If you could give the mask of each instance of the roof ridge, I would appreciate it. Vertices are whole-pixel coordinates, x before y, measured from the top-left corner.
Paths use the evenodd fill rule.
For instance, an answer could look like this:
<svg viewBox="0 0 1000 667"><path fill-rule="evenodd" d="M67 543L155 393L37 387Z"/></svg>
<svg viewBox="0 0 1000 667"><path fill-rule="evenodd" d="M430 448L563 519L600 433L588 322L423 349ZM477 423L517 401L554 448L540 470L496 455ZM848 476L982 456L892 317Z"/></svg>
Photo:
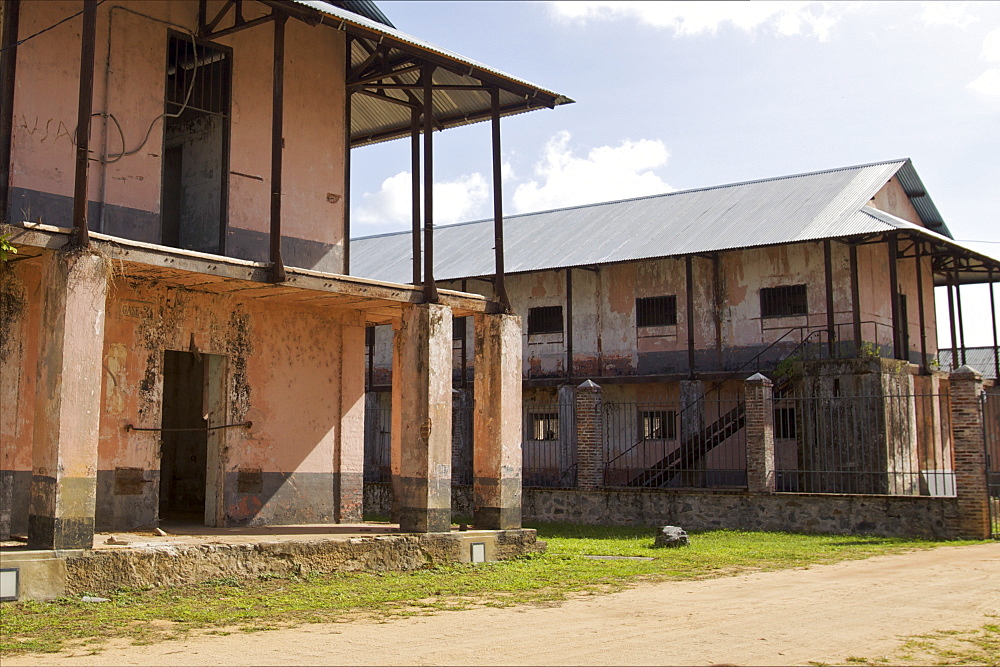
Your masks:
<svg viewBox="0 0 1000 667"><path fill-rule="evenodd" d="M558 212L578 210L588 208L654 199L692 193L778 181L866 168L897 163L901 166L911 161L909 157L896 159L785 175L688 189L621 199L540 210L503 216L505 221L532 216ZM467 226L492 222L494 218L481 219L435 226L438 229ZM350 240L355 241L379 238L411 233L410 229L393 232L357 237Z"/></svg>

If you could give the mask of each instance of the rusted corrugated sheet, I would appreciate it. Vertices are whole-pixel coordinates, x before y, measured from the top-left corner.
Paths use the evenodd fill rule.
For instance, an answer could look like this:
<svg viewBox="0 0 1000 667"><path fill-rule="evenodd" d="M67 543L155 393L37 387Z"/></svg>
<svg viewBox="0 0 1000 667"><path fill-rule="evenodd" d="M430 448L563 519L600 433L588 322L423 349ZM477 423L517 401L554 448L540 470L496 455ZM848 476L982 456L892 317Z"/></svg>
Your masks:
<svg viewBox="0 0 1000 667"><path fill-rule="evenodd" d="M436 85L478 85L485 75L500 86L501 115L510 116L542 107L573 103L569 98L455 53L436 46L383 24L321 0L291 0L296 3L316 10L328 17L327 22L336 26L361 28L374 42L389 40L389 59L394 60L406 54L443 57L453 69L466 75L438 67L433 76ZM410 110L405 107L355 93L352 97L351 120L352 146L362 146L408 135L410 131ZM434 90L435 119L444 127L455 127L481 121L489 117L491 103L488 91L454 91ZM352 49L352 67L361 64L368 55L359 45ZM416 71L399 75L399 83L414 84L418 77ZM387 90L383 93L400 100L407 100L406 94L398 90ZM414 90L413 95L420 99L421 93Z"/></svg>
<svg viewBox="0 0 1000 667"><path fill-rule="evenodd" d="M903 228L924 233L954 245L952 240L866 206L879 189L908 162L894 161L846 168L507 217L504 221L505 262L508 273L572 266L582 266L870 234L876 234ZM494 271L492 219L435 228L435 278L450 279L491 275ZM410 281L412 256L408 231L352 240L352 269L357 275L396 282Z"/></svg>

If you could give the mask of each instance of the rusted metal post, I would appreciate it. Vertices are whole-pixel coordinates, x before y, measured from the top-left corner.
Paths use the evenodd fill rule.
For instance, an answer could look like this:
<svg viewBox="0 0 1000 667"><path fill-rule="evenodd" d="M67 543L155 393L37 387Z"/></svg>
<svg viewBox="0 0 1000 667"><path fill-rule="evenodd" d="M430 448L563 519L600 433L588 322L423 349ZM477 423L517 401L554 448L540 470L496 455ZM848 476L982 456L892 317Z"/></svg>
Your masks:
<svg viewBox="0 0 1000 667"><path fill-rule="evenodd" d="M949 271L946 274L949 321L950 336L952 349L950 369L954 371L958 368L958 347L956 331L953 285L954 281L953 273Z"/></svg>
<svg viewBox="0 0 1000 667"><path fill-rule="evenodd" d="M501 307L502 313L510 313L511 307L505 284L504 247L503 236L502 178L499 89L494 87L490 89L491 103L493 190L495 257L494 295Z"/></svg>
<svg viewBox="0 0 1000 667"><path fill-rule="evenodd" d="M424 277L423 294L425 303L437 303L439 299L433 274L433 144L432 140L434 111L433 106L433 66L426 66L422 72L424 100L424 244Z"/></svg>
<svg viewBox="0 0 1000 667"><path fill-rule="evenodd" d="M889 275L891 308L892 335L893 359L901 359L901 337L899 316L898 275L898 237L893 233L888 240Z"/></svg>
<svg viewBox="0 0 1000 667"><path fill-rule="evenodd" d="M345 95L345 120L344 139L345 143L344 154L344 189L342 198L344 227L343 236L343 262L342 273L350 276L350 247L351 225L350 211L351 171L351 128L352 106L352 91L348 89ZM348 67L350 62L350 40L348 40Z"/></svg>
<svg viewBox="0 0 1000 667"><path fill-rule="evenodd" d="M0 53L0 116L0 222L13 222L7 218L10 213L10 187L13 111L17 52L18 48L16 44L19 36L19 18L20 0L8 0L4 5L3 31L0 35L0 44L8 48Z"/></svg>
<svg viewBox="0 0 1000 667"><path fill-rule="evenodd" d="M923 245L916 242L914 247L918 304L918 311L920 334L921 367L925 372L927 369L926 323L925 316L922 259L922 253Z"/></svg>
<svg viewBox="0 0 1000 667"><path fill-rule="evenodd" d="M989 269L989 283L991 311L992 329L994 345L993 347L994 365L995 377L1000 379L1000 341L998 341L997 312L997 308L995 300L994 289L995 284L993 276L993 270Z"/></svg>
<svg viewBox="0 0 1000 667"><path fill-rule="evenodd" d="M272 265L270 278L272 282L283 282L286 278L281 252L281 200L282 178L283 128L283 95L285 27L288 15L278 14L274 21L274 47L271 155L271 197L270 220L270 260Z"/></svg>
<svg viewBox="0 0 1000 667"><path fill-rule="evenodd" d="M954 282L955 286L955 300L957 308L957 318L959 341L959 347L961 356L960 361L962 365L967 365L966 352L966 346L964 334L964 320L960 287L960 277L958 267L958 259L956 256L954 274L955 278Z"/></svg>
<svg viewBox="0 0 1000 667"><path fill-rule="evenodd" d="M832 250L831 241L827 239L823 241L824 255L827 327L827 344L829 357L834 359L835 353L836 335L834 305L833 282Z"/></svg>
<svg viewBox="0 0 1000 667"><path fill-rule="evenodd" d="M573 357L574 353L573 344L573 294L572 269L567 266L566 271L566 357L565 365L566 367L566 377L572 380L574 371L573 366Z"/></svg>
<svg viewBox="0 0 1000 667"><path fill-rule="evenodd" d="M852 312L853 334L855 350L855 355L860 356L862 344L862 333L860 307L860 297L858 267L857 247L853 242L849 247L850 279L850 284L852 299Z"/></svg>
<svg viewBox="0 0 1000 667"><path fill-rule="evenodd" d="M686 286L686 316L689 378L693 379L695 375L695 344L694 321L693 269L693 256L688 254L685 258Z"/></svg>
<svg viewBox="0 0 1000 667"><path fill-rule="evenodd" d="M88 247L90 240L87 220L89 161L89 139L91 123L96 25L96 0L84 0L83 25L81 40L81 54L76 142L76 157L73 210L73 224L75 232L75 244Z"/></svg>
<svg viewBox="0 0 1000 667"><path fill-rule="evenodd" d="M412 232L411 236L412 246L412 282L414 286L422 284L421 247L420 231L421 223L420 158L420 113L419 109L412 109L411 114L411 194Z"/></svg>

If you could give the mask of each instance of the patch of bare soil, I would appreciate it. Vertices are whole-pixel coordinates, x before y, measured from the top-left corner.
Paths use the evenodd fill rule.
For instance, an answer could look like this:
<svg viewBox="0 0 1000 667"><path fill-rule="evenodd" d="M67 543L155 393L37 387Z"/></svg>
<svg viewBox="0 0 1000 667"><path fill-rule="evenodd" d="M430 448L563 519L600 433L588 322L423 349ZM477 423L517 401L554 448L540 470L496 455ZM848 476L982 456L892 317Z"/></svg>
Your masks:
<svg viewBox="0 0 1000 667"><path fill-rule="evenodd" d="M362 619L346 623L322 623L250 633L214 631L144 646L112 641L100 653L85 656L86 648L52 655L10 657L3 666L48 664L71 665L315 665L338 664L379 665L603 665L607 664L786 665L898 662L917 653L906 645L908 637L937 634L942 642L952 641L948 632L973 633L1000 615L1000 544L942 548L794 570L762 572L705 580L643 584L618 593L578 597L553 606L487 607L386 620Z"/></svg>

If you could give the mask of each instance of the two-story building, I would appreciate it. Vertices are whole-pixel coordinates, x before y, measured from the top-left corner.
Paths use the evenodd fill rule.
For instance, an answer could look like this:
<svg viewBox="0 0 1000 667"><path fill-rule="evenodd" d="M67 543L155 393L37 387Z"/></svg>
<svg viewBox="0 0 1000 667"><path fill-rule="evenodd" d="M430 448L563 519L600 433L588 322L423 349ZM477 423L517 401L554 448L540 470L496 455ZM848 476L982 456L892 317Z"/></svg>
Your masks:
<svg viewBox="0 0 1000 667"><path fill-rule="evenodd" d="M90 547L95 530L128 530L174 517L214 526L350 522L361 520L366 325L392 323L405 393L396 391L395 468L402 531L446 531L450 524L451 376L436 360L451 353L453 316L474 317L480 334L482 378L499 400L482 402L490 433L481 435L479 526L489 528L520 526L519 479L519 422L496 413L520 405L518 322L487 296L434 288L432 275L421 287L349 276L350 151L372 143L408 138L419 165L413 187L432 182L433 132L478 121L491 121L498 165L500 118L572 100L396 30L372 2L308 0L62 0L46 2L3 0L0 75L0 234L17 250L0 267L0 533L26 534L30 546L51 549ZM418 226L429 248L433 238L433 202L428 188Z"/></svg>
<svg viewBox="0 0 1000 667"><path fill-rule="evenodd" d="M568 482L574 463L573 388L588 379L602 386L605 403L624 407L605 413L608 446L605 479L607 484L745 486L741 386L754 372L783 373L800 361L834 361L805 370L825 376L838 395L863 395L878 387L913 396L938 392L935 286L948 285L950 301L960 302L959 284L1000 282L1000 262L956 243L910 161L906 159L507 217L504 238L508 254L506 288L514 311L523 318L522 369L525 397L524 464L553 483ZM493 223L480 220L441 228L435 240L435 274L448 286L492 296L489 244ZM388 234L354 240L357 273L382 280L406 281L406 235ZM370 414L387 403L385 391L395 380L390 377L389 331L380 328L369 333ZM791 409L779 408L776 417L779 469L806 465L793 443L796 419ZM455 323L455 389L460 392L472 383L473 342L461 323ZM698 480L639 475L667 461L701 470ZM903 364L863 364L865 373L829 364L847 359L895 360ZM879 378L889 366L907 369L904 384ZM927 454L928 466L951 468L940 448ZM377 422L369 427L369 459L377 455Z"/></svg>

